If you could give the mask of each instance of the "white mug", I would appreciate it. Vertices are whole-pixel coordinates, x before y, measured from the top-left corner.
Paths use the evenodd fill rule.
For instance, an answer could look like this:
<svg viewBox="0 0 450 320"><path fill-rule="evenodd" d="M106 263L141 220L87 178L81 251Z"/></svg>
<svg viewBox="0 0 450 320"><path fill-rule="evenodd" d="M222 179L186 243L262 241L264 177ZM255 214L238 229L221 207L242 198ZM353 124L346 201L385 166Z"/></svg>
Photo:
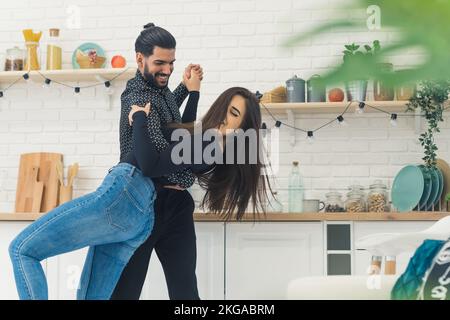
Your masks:
<svg viewBox="0 0 450 320"><path fill-rule="evenodd" d="M303 212L318 212L324 209L325 205L325 203L324 202L317 199L306 199L304 200L303 201ZM321 204L321 208L320 206Z"/></svg>

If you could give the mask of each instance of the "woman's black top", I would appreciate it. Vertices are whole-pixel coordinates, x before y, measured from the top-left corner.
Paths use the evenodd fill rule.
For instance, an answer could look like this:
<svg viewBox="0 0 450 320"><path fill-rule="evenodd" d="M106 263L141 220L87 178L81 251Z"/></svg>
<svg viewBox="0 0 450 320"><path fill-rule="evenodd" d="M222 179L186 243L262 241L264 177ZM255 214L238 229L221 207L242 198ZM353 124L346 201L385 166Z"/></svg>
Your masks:
<svg viewBox="0 0 450 320"><path fill-rule="evenodd" d="M163 128L163 133L170 145L160 153L157 151L156 147L148 135L146 116L145 112L140 111L133 114L132 134L133 140L133 149L122 162L130 163L140 169L144 175L153 178L155 182L166 185L170 184L163 176L189 168L195 173L205 172L212 169L214 165L209 158L207 162L203 156L203 152L207 146L215 142L207 141L203 141L203 136L201 133L197 134L187 134L181 137L178 141L170 143L174 128ZM192 110L196 112L199 98L199 92L191 90L187 104L186 110ZM184 151L188 151L189 157L184 157ZM172 155L173 148L177 148L176 154ZM186 149L182 149L182 144L190 147ZM214 156L215 152L213 147L211 154ZM177 160L175 164L173 159ZM183 162L179 163L181 159Z"/></svg>

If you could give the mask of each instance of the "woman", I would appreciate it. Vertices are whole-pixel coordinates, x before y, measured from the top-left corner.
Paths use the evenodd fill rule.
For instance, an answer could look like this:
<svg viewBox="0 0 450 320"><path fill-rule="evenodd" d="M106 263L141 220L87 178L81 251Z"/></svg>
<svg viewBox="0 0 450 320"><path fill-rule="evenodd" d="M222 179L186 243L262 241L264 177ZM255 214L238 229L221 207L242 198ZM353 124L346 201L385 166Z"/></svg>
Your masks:
<svg viewBox="0 0 450 320"><path fill-rule="evenodd" d="M196 267L196 236L193 215L195 207L188 191L177 191L160 187L155 204L155 213L172 212L174 214L156 214L155 227L152 234L135 252L124 270L111 298L117 300L139 300L146 276L151 255L155 251L162 264L166 280L169 298L173 300L196 300L200 299L197 286ZM219 212L230 218L233 207L238 207L236 218L242 217L250 197L253 204L260 203L261 197L265 197L264 178L260 175L264 169L259 162L252 165L231 165L216 164L209 172L207 164L205 168L199 166L194 170L199 178L200 185L206 188L206 195L202 204L210 212ZM224 133L228 130L238 128L248 129L252 128L259 129L261 125L261 116L258 102L254 94L243 88L231 88L223 93L215 102L203 119L202 126L203 131L213 128L218 128ZM167 166L171 161L167 151L165 160L151 166L152 174L166 171L158 165ZM170 140L170 135L176 127L188 128L192 132L194 127L176 124L165 130L166 139ZM257 141L253 146L257 146L259 141L259 131L255 130ZM140 130L144 131L145 127L141 121ZM225 203L229 210L221 210ZM144 165L149 162L143 160Z"/></svg>
<svg viewBox="0 0 450 320"><path fill-rule="evenodd" d="M23 230L11 243L9 250L13 265L17 288L21 299L48 299L46 279L40 261L49 257L90 246L81 277L77 295L77 299L109 299L122 271L134 252L148 237L151 232L154 221L153 203L155 199L155 189L151 178L156 177L188 167L197 172L201 183L207 190L204 202L211 212L218 212L230 215L235 209L240 218L251 198L254 203L255 213L265 191L264 179L260 175L261 165L230 165L182 164L178 166L167 160L175 144L158 155L155 147L143 129L146 123L145 117L150 113L150 104L143 108L133 106L130 116L133 128L133 151L125 160L111 169L99 188L94 192L73 200L54 209ZM259 130L260 120L259 107L256 98L252 96L246 100L241 96L249 94L248 90L239 88L228 90L220 96L205 117L203 128L215 128L221 130L254 128ZM191 92L188 103L197 103L199 92ZM234 105L224 109L224 103L228 101L230 96L237 99ZM161 163L168 163L168 167L163 167ZM223 119L218 124L216 119Z"/></svg>

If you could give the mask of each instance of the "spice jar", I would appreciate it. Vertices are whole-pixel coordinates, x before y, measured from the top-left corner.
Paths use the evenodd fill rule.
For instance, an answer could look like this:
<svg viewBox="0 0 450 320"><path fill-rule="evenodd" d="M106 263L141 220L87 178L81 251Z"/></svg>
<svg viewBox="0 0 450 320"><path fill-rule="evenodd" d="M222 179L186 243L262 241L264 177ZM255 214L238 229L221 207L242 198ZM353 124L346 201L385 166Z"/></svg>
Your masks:
<svg viewBox="0 0 450 320"><path fill-rule="evenodd" d="M331 191L324 196L326 196L325 207L325 212L345 212L344 204L342 198L342 194L336 191Z"/></svg>
<svg viewBox="0 0 450 320"><path fill-rule="evenodd" d="M6 54L4 68L5 71L21 71L24 69L25 57L25 51L16 46L14 47L6 50Z"/></svg>
<svg viewBox="0 0 450 320"><path fill-rule="evenodd" d="M365 194L362 186L354 185L349 188L350 190L347 194L347 199L345 203L345 208L347 212L355 213L356 212L364 212L365 210Z"/></svg>
<svg viewBox="0 0 450 320"><path fill-rule="evenodd" d="M368 194L368 212L385 212L389 211L388 206L388 198L387 187L379 180L375 180L374 184L370 185L370 190Z"/></svg>

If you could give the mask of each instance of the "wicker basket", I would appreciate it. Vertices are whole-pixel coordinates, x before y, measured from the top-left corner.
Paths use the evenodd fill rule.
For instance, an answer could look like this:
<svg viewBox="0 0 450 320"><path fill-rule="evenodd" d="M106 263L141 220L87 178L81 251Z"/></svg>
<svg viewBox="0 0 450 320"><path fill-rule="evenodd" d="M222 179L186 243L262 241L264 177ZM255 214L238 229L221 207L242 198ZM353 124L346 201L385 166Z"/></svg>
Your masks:
<svg viewBox="0 0 450 320"><path fill-rule="evenodd" d="M287 94L286 87L282 86L280 86L268 92L264 93L264 94L261 100L262 103L283 103L287 101Z"/></svg>

